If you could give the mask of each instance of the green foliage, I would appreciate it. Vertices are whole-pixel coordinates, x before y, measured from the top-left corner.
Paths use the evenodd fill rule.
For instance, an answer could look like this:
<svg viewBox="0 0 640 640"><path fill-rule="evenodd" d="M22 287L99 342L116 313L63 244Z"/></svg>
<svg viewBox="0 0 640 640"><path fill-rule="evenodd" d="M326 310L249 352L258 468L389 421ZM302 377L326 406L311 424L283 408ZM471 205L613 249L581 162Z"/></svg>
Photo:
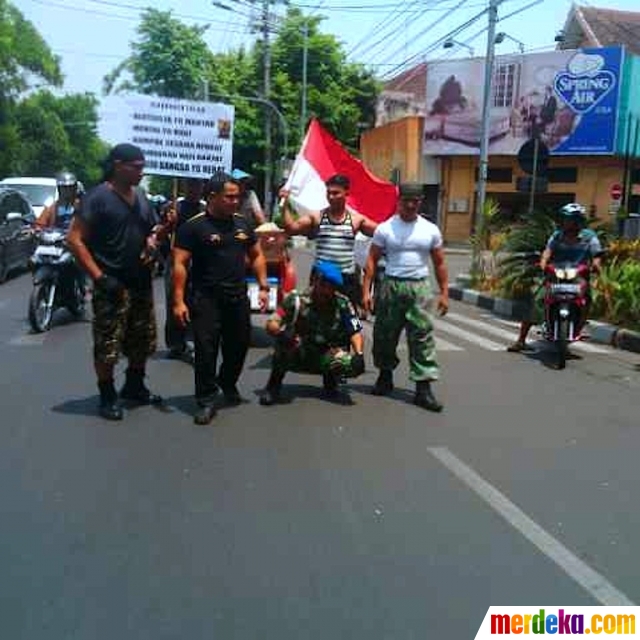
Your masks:
<svg viewBox="0 0 640 640"><path fill-rule="evenodd" d="M15 123L20 142L19 151L13 161L13 173L25 175L52 175L64 168L74 172L86 185L94 184L102 178L100 164L106 153L107 149L97 136L97 100L91 94L73 94L60 97L53 96L49 91L41 91L30 96L21 102L15 114Z"/></svg>
<svg viewBox="0 0 640 640"><path fill-rule="evenodd" d="M52 175L63 168L71 169L88 185L100 179L99 161L106 152L96 133L97 118L95 98L89 95L71 95L56 97L46 90L24 97L24 93L35 80L55 86L63 85L59 58L51 52L42 36L17 8L5 0L0 0L0 175Z"/></svg>
<svg viewBox="0 0 640 640"><path fill-rule="evenodd" d="M500 261L498 269L501 294L509 298L519 298L526 297L532 288L538 281L541 275L538 265L540 255L546 245L547 240L556 228L555 218L545 211L535 211L531 214L526 216L508 230L503 248L506 255Z"/></svg>
<svg viewBox="0 0 640 640"><path fill-rule="evenodd" d="M18 94L29 87L28 78L34 76L57 86L62 85L62 76L58 57L53 54L32 23L25 19L21 12L13 5L5 0L0 0L0 95L4 100L16 98Z"/></svg>
<svg viewBox="0 0 640 640"><path fill-rule="evenodd" d="M620 262L627 260L640 260L640 239L620 239L616 238L611 240L607 243L603 244L606 248L606 261L609 262L616 260Z"/></svg>
<svg viewBox="0 0 640 640"><path fill-rule="evenodd" d="M500 207L498 202L494 199L488 198L485 202L480 222L476 231L470 238L471 245L475 252L491 250L491 238L492 232L496 231L499 227L499 221Z"/></svg>
<svg viewBox="0 0 640 640"><path fill-rule="evenodd" d="M620 260L616 258L604 264L594 283L593 292L593 303L592 314L614 324L632 328L638 328L640 321L640 263L633 259Z"/></svg>
<svg viewBox="0 0 640 640"><path fill-rule="evenodd" d="M168 97L193 99L202 95L202 84L205 72L210 64L212 56L203 38L207 26L189 26L174 18L172 12L148 8L142 13L141 22L137 29L138 39L131 43L131 55L119 65L104 80L104 93L136 90L142 93ZM123 79L125 72L130 76Z"/></svg>
<svg viewBox="0 0 640 640"><path fill-rule="evenodd" d="M273 110L255 100L263 97L263 71L264 47L259 41L250 48L213 54L208 50L202 36L205 28L185 26L169 12L147 9L142 15L137 40L131 43L131 54L104 79L104 92L134 91L170 97L198 98L206 80L211 100L229 102L235 105L234 164L258 176L264 169L265 121L267 116L271 117L273 157L277 161L283 154L282 126ZM297 8L289 8L272 43L271 54L271 89L268 98L283 115L289 135L288 157L293 157L300 143L304 37L303 28L308 25L308 66L307 118L317 117L348 149L356 150L360 128L375 123L375 104L379 86L372 73L360 65L348 63L341 44L335 37L320 32L321 17L307 17Z"/></svg>

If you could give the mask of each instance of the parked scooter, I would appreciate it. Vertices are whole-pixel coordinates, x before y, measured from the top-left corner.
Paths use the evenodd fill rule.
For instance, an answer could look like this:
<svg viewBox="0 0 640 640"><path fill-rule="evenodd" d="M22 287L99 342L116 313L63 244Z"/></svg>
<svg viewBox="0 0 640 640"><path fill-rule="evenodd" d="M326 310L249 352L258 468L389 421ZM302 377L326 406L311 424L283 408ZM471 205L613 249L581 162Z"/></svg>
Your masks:
<svg viewBox="0 0 640 640"><path fill-rule="evenodd" d="M558 362L558 368L565 369L569 344L581 339L581 332L585 324L588 299L589 273L590 269L588 264L573 265L563 264L551 264L546 267L545 274L545 292L544 301L545 315L544 338L557 346Z"/></svg>
<svg viewBox="0 0 640 640"><path fill-rule="evenodd" d="M28 314L30 325L35 332L42 333L50 329L54 311L65 306L77 319L84 315L86 290L83 276L65 242L66 234L63 230L54 228L34 232L38 239L38 245L30 261L33 272L33 289L30 296Z"/></svg>

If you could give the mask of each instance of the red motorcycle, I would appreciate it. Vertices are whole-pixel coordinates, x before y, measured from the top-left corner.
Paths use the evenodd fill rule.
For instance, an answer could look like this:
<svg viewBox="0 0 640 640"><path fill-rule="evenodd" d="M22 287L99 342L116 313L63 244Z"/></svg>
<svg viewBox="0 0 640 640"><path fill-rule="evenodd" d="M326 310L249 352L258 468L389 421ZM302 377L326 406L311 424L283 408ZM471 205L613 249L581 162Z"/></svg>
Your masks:
<svg viewBox="0 0 640 640"><path fill-rule="evenodd" d="M586 309L588 304L589 276L590 268L588 264L583 263L578 265L568 264L549 264L545 270L545 294L544 299L545 319L544 336L546 340L555 344L557 348L558 358L558 368L565 369L569 344L581 339L581 333L586 320Z"/></svg>

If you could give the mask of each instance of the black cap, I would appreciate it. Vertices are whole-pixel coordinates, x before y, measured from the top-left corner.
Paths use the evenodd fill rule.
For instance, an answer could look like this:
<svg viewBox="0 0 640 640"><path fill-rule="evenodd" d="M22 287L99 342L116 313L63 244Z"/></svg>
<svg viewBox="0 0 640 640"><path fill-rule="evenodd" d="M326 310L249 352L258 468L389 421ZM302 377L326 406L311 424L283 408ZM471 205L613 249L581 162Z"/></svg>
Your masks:
<svg viewBox="0 0 640 640"><path fill-rule="evenodd" d="M423 193L423 185L418 183L404 183L399 185L399 194L401 198L422 198L424 194Z"/></svg>
<svg viewBox="0 0 640 640"><path fill-rule="evenodd" d="M108 162L130 162L143 161L145 160L143 152L140 148L130 143L120 143L111 149L108 156Z"/></svg>

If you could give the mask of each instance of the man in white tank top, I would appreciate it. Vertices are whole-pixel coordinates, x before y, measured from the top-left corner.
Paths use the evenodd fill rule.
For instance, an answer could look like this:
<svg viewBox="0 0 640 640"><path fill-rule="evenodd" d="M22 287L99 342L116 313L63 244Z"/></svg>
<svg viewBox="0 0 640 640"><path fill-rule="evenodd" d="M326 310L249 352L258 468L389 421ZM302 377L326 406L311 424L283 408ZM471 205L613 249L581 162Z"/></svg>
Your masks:
<svg viewBox="0 0 640 640"><path fill-rule="evenodd" d="M440 412L444 406L434 398L430 384L439 378L439 367L436 357L433 324L429 311L433 296L429 273L429 262L433 263L436 278L440 291L437 303L438 312L443 315L448 311L448 275L445 261L442 236L437 226L419 215L423 187L417 184L400 185L400 201L398 213L378 226L373 238L366 267L363 285L363 303L366 310L371 310L370 287L377 263L384 254L386 260L384 277L377 298L373 343L374 364L381 371L371 393L381 396L390 394L393 389L393 371L399 363L396 350L402 329L406 330L410 364L410 377L416 384L414 404L431 411Z"/></svg>
<svg viewBox="0 0 640 640"><path fill-rule="evenodd" d="M326 194L329 205L326 209L304 215L295 220L292 215L288 200L289 192L282 189L279 195L283 202L283 220L285 231L290 235L304 235L316 240L316 261L332 262L338 265L342 273L344 285L343 291L356 307L360 307L360 285L356 275L355 252L355 237L358 231L371 238L377 227L377 223L346 206L350 186L350 182L347 176L337 174L326 180Z"/></svg>

